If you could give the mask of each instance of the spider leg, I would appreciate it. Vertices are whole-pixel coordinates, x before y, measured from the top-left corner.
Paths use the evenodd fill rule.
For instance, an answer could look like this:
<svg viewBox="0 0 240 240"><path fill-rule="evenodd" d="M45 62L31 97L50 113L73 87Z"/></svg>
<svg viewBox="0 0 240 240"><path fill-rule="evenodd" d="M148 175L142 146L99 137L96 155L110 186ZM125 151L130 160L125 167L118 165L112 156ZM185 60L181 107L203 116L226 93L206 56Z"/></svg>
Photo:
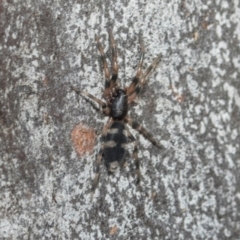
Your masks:
<svg viewBox="0 0 240 240"><path fill-rule="evenodd" d="M140 124L136 121L129 117L125 117L125 122L127 122L130 126L136 130L152 143L153 145L161 149L162 148L164 147L153 138L152 134L151 134Z"/></svg>
<svg viewBox="0 0 240 240"><path fill-rule="evenodd" d="M139 77L135 86L134 90L127 95L129 96L128 99L129 103L133 102L136 98L140 92L142 88L146 83L146 81L148 77L152 71L152 70L156 68L161 59L161 55L158 56L158 57L154 59L152 63L147 69L144 74Z"/></svg>
<svg viewBox="0 0 240 240"><path fill-rule="evenodd" d="M92 200L93 194L97 186L99 181L100 171L100 166L102 162L103 154L103 152L105 145L104 141L101 146L100 150L97 157L95 171L95 176L92 183L92 188L91 192L92 192L91 196L91 200ZM107 134L108 130L112 124L113 123L113 119L111 118L110 117L107 123L104 127L103 130L102 135L104 138Z"/></svg>
<svg viewBox="0 0 240 240"><path fill-rule="evenodd" d="M113 36L112 30L110 30L109 33L112 49L112 74L110 88L114 87L116 85L116 81L118 77L118 66L117 57L118 53L117 52L116 43Z"/></svg>
<svg viewBox="0 0 240 240"><path fill-rule="evenodd" d="M102 108L102 110L105 115L109 115L110 111L105 102L97 98L91 94L88 93L83 91L80 91L74 87L71 88L78 94L82 95L83 97L87 97L89 98L100 105Z"/></svg>
<svg viewBox="0 0 240 240"><path fill-rule="evenodd" d="M97 186L99 180L100 172L100 166L102 162L102 156L104 148L104 144L103 143L97 157L95 169L95 176L92 183L92 191L91 189L92 194L93 194Z"/></svg>
<svg viewBox="0 0 240 240"><path fill-rule="evenodd" d="M139 184L140 180L140 164L138 156L138 146L137 142L135 138L126 127L127 131L128 137L134 144L133 157L135 161L136 173L135 171L136 177L136 184Z"/></svg>
<svg viewBox="0 0 240 240"><path fill-rule="evenodd" d="M142 68L144 57L145 50L142 41L140 43L141 49L141 53L137 69L137 72L131 83L126 89L127 95L129 96L133 93L135 89L137 84L139 83L141 74L142 74Z"/></svg>
<svg viewBox="0 0 240 240"><path fill-rule="evenodd" d="M110 38L113 50L111 51L113 51L112 56L113 54L113 60L112 64L113 74L112 78L110 80L110 73L107 62L106 57L106 56L99 38L96 34L95 37L95 41L96 39L98 49L100 53L103 66L103 68L105 76L105 88L103 93L103 97L107 99L110 95L112 89L115 85L115 84L117 77L118 67L117 60L117 56L116 45L113 37L111 31L110 32Z"/></svg>
<svg viewBox="0 0 240 240"><path fill-rule="evenodd" d="M95 34L95 39L97 43L97 47L100 53L103 66L103 68L105 76L105 88L109 87L110 83L110 73L107 62L105 53L101 44L100 41L99 37L96 35Z"/></svg>
<svg viewBox="0 0 240 240"><path fill-rule="evenodd" d="M87 93L88 92L81 91L74 87L71 88L78 94L82 95L83 97L87 97L91 99L96 102L104 108L105 106L106 108L106 103L103 101L97 98L91 94Z"/></svg>

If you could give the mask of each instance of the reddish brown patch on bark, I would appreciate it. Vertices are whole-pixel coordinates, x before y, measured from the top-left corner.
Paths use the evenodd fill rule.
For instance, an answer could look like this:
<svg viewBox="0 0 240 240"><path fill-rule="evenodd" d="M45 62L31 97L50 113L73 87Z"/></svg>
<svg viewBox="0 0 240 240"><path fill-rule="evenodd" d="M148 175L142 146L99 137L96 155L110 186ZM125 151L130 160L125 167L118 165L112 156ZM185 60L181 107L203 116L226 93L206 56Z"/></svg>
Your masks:
<svg viewBox="0 0 240 240"><path fill-rule="evenodd" d="M93 129L81 123L77 125L76 125L72 131L71 133L71 137L75 151L81 156L85 154L90 153L92 152L95 144L95 141L96 135Z"/></svg>
<svg viewBox="0 0 240 240"><path fill-rule="evenodd" d="M111 234L109 235L115 235L118 229L118 228L119 227L115 226L111 228L109 233Z"/></svg>

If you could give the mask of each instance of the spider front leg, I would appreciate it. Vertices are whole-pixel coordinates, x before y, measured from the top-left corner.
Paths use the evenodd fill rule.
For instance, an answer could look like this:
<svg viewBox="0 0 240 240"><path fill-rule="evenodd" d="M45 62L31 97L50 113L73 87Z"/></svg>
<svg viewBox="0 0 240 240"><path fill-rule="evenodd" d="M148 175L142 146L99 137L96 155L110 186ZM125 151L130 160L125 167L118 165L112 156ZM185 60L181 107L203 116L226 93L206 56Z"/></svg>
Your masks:
<svg viewBox="0 0 240 240"><path fill-rule="evenodd" d="M116 43L113 36L112 30L110 30L109 33L111 43L112 51L112 74L111 83L112 87L114 87L116 83L115 82L117 81L118 75L118 66L117 57L118 53L117 52Z"/></svg>
<svg viewBox="0 0 240 240"><path fill-rule="evenodd" d="M130 85L127 89L131 89L127 91L128 93L128 99L129 103L133 102L139 94L142 88L146 83L146 81L150 74L152 70L156 68L161 59L161 55L160 55L156 58L155 58L151 65L148 67L144 74L137 78L135 77Z"/></svg>
<svg viewBox="0 0 240 240"><path fill-rule="evenodd" d="M127 123L133 128L136 130L152 143L153 145L161 149L162 148L164 147L153 138L152 134L151 134L140 124L136 121L129 117L127 117L124 119L126 123Z"/></svg>
<svg viewBox="0 0 240 240"><path fill-rule="evenodd" d="M130 85L126 89L127 94L128 96L129 102L132 102L135 98L136 92L134 95L135 89L138 84L140 80L140 77L142 73L142 68L144 57L144 53L145 51L143 43L141 41L140 47L141 45L141 52L140 59L138 65L137 72Z"/></svg>
<svg viewBox="0 0 240 240"><path fill-rule="evenodd" d="M103 95L106 96L107 94L107 90L110 86L110 73L107 62L105 53L101 44L100 41L99 37L96 35L95 34L95 39L97 43L97 47L99 51L101 56L101 60L103 65L103 68L105 76L105 90Z"/></svg>
<svg viewBox="0 0 240 240"><path fill-rule="evenodd" d="M110 29L109 34L112 47L112 76L110 80L110 73L107 62L106 57L106 55L100 42L100 40L98 36L96 34L95 39L96 40L98 49L100 53L103 66L103 68L105 76L105 89L103 95L104 98L109 98L112 90L116 85L116 81L118 76L118 72L117 53L116 44L111 30Z"/></svg>

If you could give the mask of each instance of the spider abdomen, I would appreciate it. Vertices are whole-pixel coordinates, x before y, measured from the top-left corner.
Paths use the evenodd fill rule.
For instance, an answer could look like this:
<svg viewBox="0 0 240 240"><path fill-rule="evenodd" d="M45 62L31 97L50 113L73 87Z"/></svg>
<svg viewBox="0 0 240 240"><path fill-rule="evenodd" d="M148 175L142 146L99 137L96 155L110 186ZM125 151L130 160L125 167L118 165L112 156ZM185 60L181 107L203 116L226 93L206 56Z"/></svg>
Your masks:
<svg viewBox="0 0 240 240"><path fill-rule="evenodd" d="M108 131L108 132L105 138L105 145L103 153L103 157L106 165L109 172L114 172L117 168L118 166L123 164L126 151L125 148L126 143L127 145L127 134L123 123L119 122L114 122Z"/></svg>
<svg viewBox="0 0 240 240"><path fill-rule="evenodd" d="M126 115L128 111L128 101L126 91L121 89L117 89L114 93L112 97L111 108L111 114L110 114L113 119L119 120L123 119Z"/></svg>

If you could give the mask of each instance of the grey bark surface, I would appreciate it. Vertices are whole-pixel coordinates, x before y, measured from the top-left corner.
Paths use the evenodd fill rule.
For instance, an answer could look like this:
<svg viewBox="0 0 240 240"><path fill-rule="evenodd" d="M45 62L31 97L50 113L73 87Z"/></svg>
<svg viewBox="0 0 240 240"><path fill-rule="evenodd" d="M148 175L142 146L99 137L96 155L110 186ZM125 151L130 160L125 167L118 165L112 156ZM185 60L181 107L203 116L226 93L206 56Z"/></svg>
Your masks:
<svg viewBox="0 0 240 240"><path fill-rule="evenodd" d="M238 0L206 1L202 0L148 1L140 0L118 1L10 1L2 0L0 4L0 198L0 239L206 239L240 239L240 152L239 147L240 111L240 6ZM135 131L131 131L138 141L142 180L140 188L135 185L133 160L130 153L127 157L128 166L110 177L102 164L100 181L91 203L90 193L94 164L101 143L99 137L92 155L80 157L76 154L70 137L71 131L79 122L83 122L100 134L107 119L93 108L91 104L71 90L71 85L101 98L104 81L99 54L93 36L98 33L106 51L110 57L108 29L113 28L119 52L119 78L122 85L128 85L135 74L140 52L139 39L143 39L146 51L144 66L145 69L160 52L163 56L161 62L149 79L136 106L130 109L130 115L148 129L164 147L164 151L157 149Z"/></svg>

